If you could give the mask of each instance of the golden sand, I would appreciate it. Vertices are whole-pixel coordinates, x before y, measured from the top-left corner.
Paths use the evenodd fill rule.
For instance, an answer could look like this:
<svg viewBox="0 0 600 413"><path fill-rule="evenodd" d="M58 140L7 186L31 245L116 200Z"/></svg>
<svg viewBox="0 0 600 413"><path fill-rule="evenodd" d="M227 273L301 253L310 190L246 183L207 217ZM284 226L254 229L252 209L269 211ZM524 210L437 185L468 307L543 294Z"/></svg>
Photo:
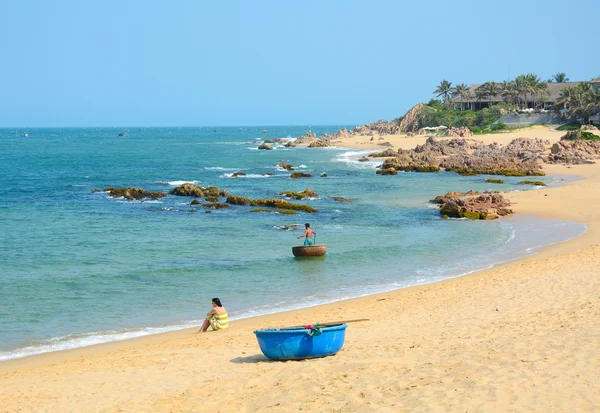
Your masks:
<svg viewBox="0 0 600 413"><path fill-rule="evenodd" d="M187 330L0 363L0 412L293 412L297 411L336 412L599 412L600 404L600 165L568 167L548 166L548 173L576 174L584 178L563 187L510 194L518 213L579 222L588 226L586 234L568 242L548 247L534 256L455 279L311 308L232 322L229 330L199 335ZM327 321L370 317L372 322L350 324L344 348L334 357L296 362L270 362L261 355L252 329L317 321L327 313ZM543 127L514 135L556 140L558 135ZM487 142L513 139L502 135L476 136ZM411 139L410 145L424 142L424 137Z"/></svg>

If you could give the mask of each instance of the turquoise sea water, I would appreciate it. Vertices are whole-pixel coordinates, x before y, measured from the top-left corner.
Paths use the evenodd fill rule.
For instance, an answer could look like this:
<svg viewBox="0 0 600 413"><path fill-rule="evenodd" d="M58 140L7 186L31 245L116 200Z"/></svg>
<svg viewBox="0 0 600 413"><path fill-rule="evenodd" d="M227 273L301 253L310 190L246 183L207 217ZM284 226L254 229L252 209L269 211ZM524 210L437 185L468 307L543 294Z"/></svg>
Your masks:
<svg viewBox="0 0 600 413"><path fill-rule="evenodd" d="M530 254L540 247L577 236L586 229L581 225L533 218L514 218L491 222L440 219L437 208L426 201L451 190L530 190L517 183L521 178L507 178L504 186L484 183L486 176L462 177L452 173L427 174L401 173L396 176L375 176L375 168L381 161L362 163L357 160L367 151L345 148L285 148L280 144L272 151L256 150L262 138L302 136L310 127L292 127L31 129L27 138L10 128L0 131L0 360L199 325L213 297L220 297L233 319L312 305L452 277ZM157 201L139 202L108 198L105 193L91 193L107 186L131 186L166 192L184 181L227 189L231 194L255 198L277 197L281 191L302 191L308 187L317 192L319 198L303 201L321 211L315 214L282 215L274 213L249 213L250 207L239 206L206 214L203 208L188 205L192 199L172 196ZM301 232L280 229L285 226L309 222L317 232L317 242L327 244L328 254L322 259L295 259L290 252ZM289 179L289 173L275 166L283 160L314 178ZM341 126L311 127L318 134L336 131ZM351 204L336 202L328 196L342 196L354 200ZM560 184L558 177L542 177L550 186ZM231 178L235 171L245 171L246 177Z"/></svg>

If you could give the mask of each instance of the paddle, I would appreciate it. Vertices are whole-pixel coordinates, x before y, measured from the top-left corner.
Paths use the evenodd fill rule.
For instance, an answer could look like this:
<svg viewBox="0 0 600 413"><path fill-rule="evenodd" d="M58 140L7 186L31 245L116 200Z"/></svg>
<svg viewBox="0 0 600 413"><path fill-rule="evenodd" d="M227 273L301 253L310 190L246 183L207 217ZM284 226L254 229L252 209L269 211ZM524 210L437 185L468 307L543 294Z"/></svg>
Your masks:
<svg viewBox="0 0 600 413"><path fill-rule="evenodd" d="M319 323L319 327L326 327L339 325L349 323L357 322L370 321L370 319L354 319L352 320L347 320L332 322ZM274 330L290 330L301 329L310 328L314 325L307 324L307 325L284 327L274 328Z"/></svg>

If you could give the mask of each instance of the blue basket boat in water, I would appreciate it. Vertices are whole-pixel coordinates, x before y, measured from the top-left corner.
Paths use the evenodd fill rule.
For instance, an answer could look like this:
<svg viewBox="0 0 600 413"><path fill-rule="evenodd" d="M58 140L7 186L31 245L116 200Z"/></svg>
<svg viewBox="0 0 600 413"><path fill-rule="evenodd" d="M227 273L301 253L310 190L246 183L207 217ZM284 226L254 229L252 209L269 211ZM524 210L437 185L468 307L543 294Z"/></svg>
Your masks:
<svg viewBox="0 0 600 413"><path fill-rule="evenodd" d="M336 354L342 347L344 343L347 324L342 324L333 326L321 328L316 331L309 328L287 329L274 329L254 330L261 350L266 357L273 360L298 360L323 357Z"/></svg>

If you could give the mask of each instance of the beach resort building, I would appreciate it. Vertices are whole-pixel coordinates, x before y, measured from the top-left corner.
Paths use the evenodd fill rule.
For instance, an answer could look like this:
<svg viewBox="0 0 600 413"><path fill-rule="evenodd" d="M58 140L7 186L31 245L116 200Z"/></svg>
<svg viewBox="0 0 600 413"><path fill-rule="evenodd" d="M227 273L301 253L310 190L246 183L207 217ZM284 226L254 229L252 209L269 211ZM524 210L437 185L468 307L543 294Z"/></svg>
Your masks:
<svg viewBox="0 0 600 413"><path fill-rule="evenodd" d="M560 96L562 90L567 87L573 87L578 85L583 82L547 82L547 91L540 93L533 93L520 95L520 101L519 106L523 108L547 110L560 110L564 107L558 107L556 103ZM462 96L454 96L451 100L454 109L474 110L478 110L503 102L510 102L511 96L499 91L497 95L481 94L476 92L483 84L471 84L466 94ZM600 76L587 82L596 90L600 90Z"/></svg>

